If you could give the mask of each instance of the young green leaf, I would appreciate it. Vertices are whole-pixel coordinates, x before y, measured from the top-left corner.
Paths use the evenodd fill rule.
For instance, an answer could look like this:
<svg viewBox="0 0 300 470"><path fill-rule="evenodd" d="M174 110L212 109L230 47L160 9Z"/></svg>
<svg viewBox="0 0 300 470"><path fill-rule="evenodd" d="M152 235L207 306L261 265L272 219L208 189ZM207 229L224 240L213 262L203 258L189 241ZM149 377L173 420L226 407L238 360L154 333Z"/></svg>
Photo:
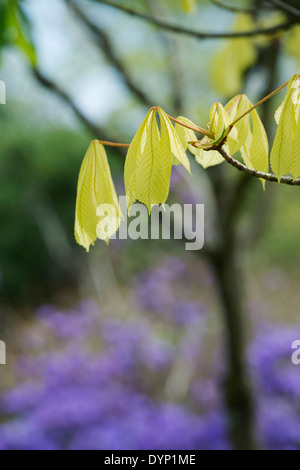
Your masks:
<svg viewBox="0 0 300 470"><path fill-rule="evenodd" d="M197 153L195 154L195 158L196 162L200 164L205 169L209 167L217 165L222 163L225 161L221 154L218 151L214 150L208 151L201 149L197 149ZM227 151L226 144L223 147L225 151Z"/></svg>
<svg viewBox="0 0 300 470"><path fill-rule="evenodd" d="M183 146L179 137L169 118L164 111L160 108L158 108L158 112L160 120L161 130L161 137L163 141L168 141L171 149L171 151L176 163L175 164L181 163L190 174L190 164L185 151L186 150Z"/></svg>
<svg viewBox="0 0 300 470"><path fill-rule="evenodd" d="M136 179L135 198L146 205L150 214L153 205L162 204L166 201L169 191L172 162L170 144L163 134L160 137L156 119L156 113L152 112L149 122L146 142L145 146L136 175Z"/></svg>
<svg viewBox="0 0 300 470"><path fill-rule="evenodd" d="M118 230L121 217L121 213L115 188L113 183L107 158L104 148L98 141L94 140L90 145L83 160L79 175L77 191L75 222L75 236L77 243L83 246L89 251L90 245L94 243L97 237L104 240L108 243L110 237ZM103 207L111 207L107 217L103 212Z"/></svg>
<svg viewBox="0 0 300 470"><path fill-rule="evenodd" d="M274 114L274 118L277 125L279 124L279 122L282 111L285 101L285 99L277 109Z"/></svg>
<svg viewBox="0 0 300 470"><path fill-rule="evenodd" d="M281 110L277 110L278 127L272 149L270 158L272 169L279 180L280 180L281 176L288 174L293 174L298 171L297 155L294 151L297 147L297 137L295 137L299 111L299 98L300 78L298 74L295 74L289 81L285 98L282 105Z"/></svg>
<svg viewBox="0 0 300 470"><path fill-rule="evenodd" d="M184 148L189 150L195 157L196 162L200 164L204 168L220 164L224 161L223 157L216 151L206 151L200 148L197 148L187 142L197 141L196 133L192 130L182 126L176 123L175 128L176 131ZM194 123L185 117L179 116L177 120L192 127L197 127Z"/></svg>
<svg viewBox="0 0 300 470"><path fill-rule="evenodd" d="M150 109L134 137L129 147L125 161L124 174L125 189L127 198L127 206L129 211L131 206L136 200L135 192L136 182L136 175L144 150L147 137L148 127L149 120L154 110Z"/></svg>
<svg viewBox="0 0 300 470"><path fill-rule="evenodd" d="M153 205L162 204L166 201L169 190L172 161L172 148L177 142L173 136L175 132L173 127L160 108L152 108L147 115L131 143L126 157L124 174L125 178L125 187L127 198L128 211L132 204L137 200L146 205L150 214ZM156 117L156 109L160 117L161 131L161 135L159 132ZM181 157L176 148L174 151L177 159Z"/></svg>
<svg viewBox="0 0 300 470"><path fill-rule="evenodd" d="M268 171L268 157L269 147L266 133L263 125L255 108L253 111L245 116L236 123L234 127L236 131L236 138L232 139L232 134L229 134L227 139L230 156L240 150L244 162L248 167L259 171L266 172ZM236 95L225 107L232 122L253 106L252 104L246 95ZM261 180L264 188L265 184L265 180Z"/></svg>
<svg viewBox="0 0 300 470"><path fill-rule="evenodd" d="M207 150L211 149L215 146L220 145L221 142L227 140L229 133L234 140L237 136L235 128L230 126L231 122L224 108L221 103L215 103L212 107L210 111L210 122L209 126L215 138L211 139L206 136L198 142L198 148L207 149Z"/></svg>
<svg viewBox="0 0 300 470"><path fill-rule="evenodd" d="M249 133L251 133L250 122L250 115L246 115L246 116L235 124L235 128L237 134L235 140L230 133L227 139L229 148L229 152L231 156L232 156L241 149L241 145L242 146L246 143ZM226 104L225 109L227 112L231 122L248 110L251 106L249 101L246 95L241 94L234 97Z"/></svg>
<svg viewBox="0 0 300 470"><path fill-rule="evenodd" d="M197 149L188 142L194 141L198 140L194 131L177 123L175 125L175 130L185 152L187 149L191 152L189 153L195 154L196 151L197 153ZM182 122L182 123L192 127L197 127L192 121L182 116L178 116L175 120Z"/></svg>
<svg viewBox="0 0 300 470"><path fill-rule="evenodd" d="M300 174L300 118L298 114L298 119L296 123L294 136L293 139L293 152L294 162L293 167L291 172L294 177L297 178Z"/></svg>

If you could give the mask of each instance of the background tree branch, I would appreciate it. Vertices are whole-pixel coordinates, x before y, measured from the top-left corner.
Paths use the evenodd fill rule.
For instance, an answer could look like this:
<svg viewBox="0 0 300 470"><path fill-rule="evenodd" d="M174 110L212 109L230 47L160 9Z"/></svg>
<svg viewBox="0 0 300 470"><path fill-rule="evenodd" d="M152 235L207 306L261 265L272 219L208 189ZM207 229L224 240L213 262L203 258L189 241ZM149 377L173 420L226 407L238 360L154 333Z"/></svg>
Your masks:
<svg viewBox="0 0 300 470"><path fill-rule="evenodd" d="M99 3L105 5L112 7L132 16L139 18L167 31L179 34L182 34L199 39L205 40L212 39L218 39L252 37L260 35L270 35L280 31L286 30L293 24L292 20L288 20L273 26L265 28L259 28L248 31L234 32L230 32L212 33L193 30L176 25L171 24L153 16L138 11L126 6L121 5L110 0L93 0Z"/></svg>

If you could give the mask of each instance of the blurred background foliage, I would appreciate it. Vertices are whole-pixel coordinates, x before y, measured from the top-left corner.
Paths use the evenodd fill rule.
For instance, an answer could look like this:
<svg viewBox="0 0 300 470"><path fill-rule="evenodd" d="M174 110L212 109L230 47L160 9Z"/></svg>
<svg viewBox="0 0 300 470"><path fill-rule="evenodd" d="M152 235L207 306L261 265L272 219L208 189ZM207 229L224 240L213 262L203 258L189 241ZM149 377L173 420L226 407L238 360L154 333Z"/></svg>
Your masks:
<svg viewBox="0 0 300 470"><path fill-rule="evenodd" d="M224 103L236 93L246 92L252 102L296 73L300 58L300 27L298 17L273 2L249 1L229 2L167 0L117 1L118 5L190 30L209 33L250 31L259 28L275 28L271 33L252 37L197 39L187 34L171 34L146 21L95 1L0 0L0 79L6 82L8 103L0 108L0 315L0 337L8 342L9 364L0 370L2 391L15 385L15 395L25 402L19 406L5 394L2 416L5 423L12 414L21 418L0 432L0 448L63 447L62 430L67 432L73 417L77 434L70 440L69 447L126 448L168 448L185 433L181 429L196 429L181 448L227 448L232 445L224 421L227 415L220 401L223 374L227 365L212 358L209 372L203 370L206 356L214 355L208 344L222 342L229 332L214 312L221 309L212 258L206 253L186 253L182 241L112 241L108 248L99 241L88 256L74 241L73 230L77 178L82 158L90 140L96 138L129 142L150 105L160 105L171 114L183 114L205 127L212 103L218 100ZM260 342L250 371L254 378L262 446L273 448L299 448L299 440L289 436L292 428L299 429L300 419L295 408L285 412L289 396L299 397L298 380L276 408L278 384L268 391L264 373L269 359L264 357L263 340L264 323L279 324L277 334L271 326L266 334L267 347L287 365L290 343L281 343L277 338L284 324L297 324L299 296L299 197L297 188L268 184L264 194L258 181L242 184L241 174L223 166L206 172L193 165L193 177L188 180L175 170L172 179L171 201L206 203L206 245L213 246L219 235L212 219L222 219L230 204L231 188L238 207L232 221L237 261L245 276L245 301L249 326L255 333L250 349ZM144 406L137 395L142 394L166 407L155 411L157 427L167 426L166 433L158 443L149 427L139 443L137 436L142 429L131 429L131 442L122 441L120 429L128 429L130 416L120 423L111 410L115 404L107 399L107 410L96 411L99 422L107 415L111 421L101 430L87 420L84 406L79 398L60 421L52 423L54 431L42 426L41 413L51 414L50 384L44 375L55 364L57 375L67 373L55 383L62 392L61 404L85 392L93 412L102 396L89 397L89 390L99 389L105 380L123 396L119 405L122 410L128 390L123 390L123 374L127 373L134 393L132 406L142 423L151 413L150 403ZM141 375L137 375L138 364L125 364L118 374L113 368L125 351L115 349L117 340L101 348L91 333L90 324L103 335L113 318L120 322L120 343L136 344L125 326L129 317L131 330L145 321L155 344L159 337L166 345L156 347L163 364ZM83 382L74 378L72 364L81 363L90 384L93 375L84 351L95 345L94 359L97 363L98 382L84 388ZM123 192L122 173L125 155L110 149L109 160L118 191ZM274 98L261 114L271 139L275 131L273 114L282 96ZM42 355L40 366L35 363L19 377L14 357L31 362L32 349ZM285 416L289 417L281 436L272 436L272 423L280 423ZM43 430L41 438L30 444L24 437L28 429ZM178 270L178 292L170 289L170 272ZM146 371L154 355L155 346L143 356L142 365ZM87 299L95 301L57 315L54 308L70 308ZM141 351L142 335L135 349L126 352L128 360ZM25 389L33 381L42 384L43 393ZM271 378L284 382L286 375L278 368ZM84 316L88 324L81 338L79 332ZM69 334L60 331L69 331L78 320L79 330ZM265 406L268 396L278 415ZM196 320L198 336L189 341ZM294 365L287 374L292 379L298 372ZM191 376L183 376L187 363L191 365ZM287 341L299 332L287 329ZM179 403L182 409L169 409L172 403ZM231 288L234 297L238 288L233 280ZM297 9L297 2L289 1L288 7ZM191 392L197 404L190 407ZM31 336L30 344L19 340ZM169 422L177 423L173 434ZM185 384L178 397L175 390ZM224 250L231 254L229 243Z"/></svg>

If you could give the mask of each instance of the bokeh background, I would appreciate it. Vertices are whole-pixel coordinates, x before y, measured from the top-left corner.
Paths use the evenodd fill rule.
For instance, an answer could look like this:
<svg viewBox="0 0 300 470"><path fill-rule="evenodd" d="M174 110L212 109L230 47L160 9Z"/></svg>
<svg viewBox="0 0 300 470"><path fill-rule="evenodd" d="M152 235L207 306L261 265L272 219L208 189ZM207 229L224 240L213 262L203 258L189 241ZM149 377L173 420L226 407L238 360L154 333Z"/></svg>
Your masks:
<svg viewBox="0 0 300 470"><path fill-rule="evenodd" d="M260 182L224 164L205 170L191 160L193 177L188 177L177 168L173 169L170 202L205 203L205 247L199 251L186 251L183 240L114 240L107 246L99 240L88 254L75 243L73 232L77 177L84 154L92 138L129 143L149 107L156 104L175 117L182 114L205 127L214 101L225 103L236 94L244 91L254 103L298 72L300 60L300 15L298 2L153 0L104 2L95 0L0 0L0 77L7 85L6 105L0 105L0 338L7 344L7 365L0 365L0 449L300 449L300 366L293 365L291 343L300 339L299 310L300 244L299 189L267 182L265 193ZM284 91L261 107L260 114L272 143L276 127L273 115L284 96ZM122 175L126 154L109 148L109 161L118 192L124 194ZM203 38L172 32L153 23L152 18L190 30L204 32ZM266 34L228 38L221 34L266 30ZM109 3L141 13L145 18L111 7Z"/></svg>

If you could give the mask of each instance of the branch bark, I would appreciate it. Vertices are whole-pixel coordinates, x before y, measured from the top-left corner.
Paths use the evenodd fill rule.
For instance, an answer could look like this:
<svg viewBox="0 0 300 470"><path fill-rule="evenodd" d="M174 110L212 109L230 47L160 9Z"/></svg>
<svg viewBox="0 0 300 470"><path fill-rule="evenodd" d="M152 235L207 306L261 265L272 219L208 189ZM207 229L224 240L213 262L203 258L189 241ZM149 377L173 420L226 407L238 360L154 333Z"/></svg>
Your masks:
<svg viewBox="0 0 300 470"><path fill-rule="evenodd" d="M193 30L176 25L173 25L160 19L148 14L140 12L129 7L121 5L111 0L93 0L98 3L112 7L121 11L127 14L148 22L155 26L174 33L182 34L199 39L205 40L212 39L237 38L252 37L260 35L269 35L288 29L291 25L293 21L289 20L267 28L259 28L248 31L234 32L230 32L212 33Z"/></svg>
<svg viewBox="0 0 300 470"><path fill-rule="evenodd" d="M274 174L261 172L250 168L240 162L236 160L232 157L221 147L216 147L215 150L217 150L230 165L243 172L249 175L254 177L263 179L267 181L281 183L294 186L300 186L300 179L295 179L291 177L285 176L281 177L279 180Z"/></svg>

